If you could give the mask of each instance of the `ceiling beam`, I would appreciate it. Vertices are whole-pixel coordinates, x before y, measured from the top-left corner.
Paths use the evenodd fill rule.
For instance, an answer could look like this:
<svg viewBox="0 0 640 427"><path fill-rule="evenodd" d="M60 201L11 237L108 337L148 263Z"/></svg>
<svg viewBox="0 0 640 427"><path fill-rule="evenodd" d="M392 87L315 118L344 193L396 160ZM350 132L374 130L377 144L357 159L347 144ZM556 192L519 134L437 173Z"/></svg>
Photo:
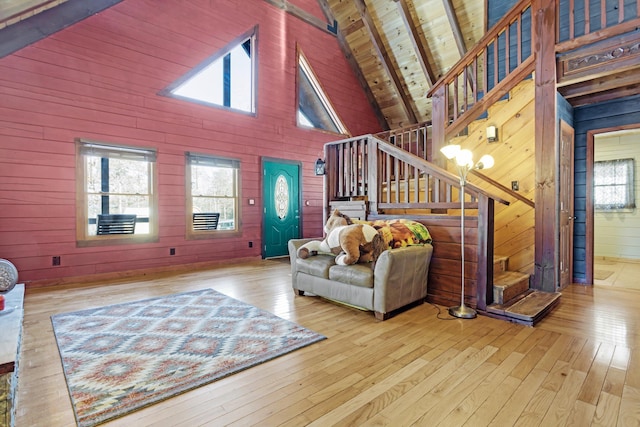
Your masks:
<svg viewBox="0 0 640 427"><path fill-rule="evenodd" d="M462 57L466 54L467 50L466 45L464 41L464 37L462 32L460 26L454 7L451 0L443 0L443 3L446 14L453 33L454 39L456 43L460 56Z"/></svg>
<svg viewBox="0 0 640 427"><path fill-rule="evenodd" d="M429 62L427 51L428 46L425 46L420 40L418 32L408 7L406 0L394 0L397 4L402 18L413 46L417 54L417 58L428 83L429 87L432 87L437 78Z"/></svg>
<svg viewBox="0 0 640 427"><path fill-rule="evenodd" d="M342 27L336 23L337 28L337 33L336 33L339 45L345 57L365 94L366 97L369 103L372 107L380 125L383 130L389 130L390 127L380 107L380 106L372 92L370 87L349 45L346 40L346 35L342 29ZM327 18L327 20L335 22L334 18L327 0L317 0L323 12Z"/></svg>
<svg viewBox="0 0 640 427"><path fill-rule="evenodd" d="M89 2L85 0L69 0L56 6L34 15L17 23L8 26L0 30L0 58L4 57L42 39L114 5L123 0L93 0Z"/></svg>
<svg viewBox="0 0 640 427"><path fill-rule="evenodd" d="M403 89L399 75L394 68L390 65L391 59L377 30L363 0L353 0L368 33L372 44L376 52L378 58L385 71L390 78L393 89L402 101L401 104L410 123L414 124L418 122L415 114L411 106L412 104L409 98Z"/></svg>

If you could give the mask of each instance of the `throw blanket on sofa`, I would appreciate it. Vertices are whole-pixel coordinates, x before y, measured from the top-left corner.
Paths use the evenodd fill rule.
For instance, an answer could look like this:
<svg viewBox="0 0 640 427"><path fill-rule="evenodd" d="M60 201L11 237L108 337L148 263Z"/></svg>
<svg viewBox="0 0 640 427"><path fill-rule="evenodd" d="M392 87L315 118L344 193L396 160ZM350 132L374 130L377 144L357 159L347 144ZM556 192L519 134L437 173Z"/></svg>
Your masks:
<svg viewBox="0 0 640 427"><path fill-rule="evenodd" d="M352 219L353 223L372 225L381 235L385 243L390 249L420 244L432 243L432 239L428 230L424 225L416 221L404 219L382 220L370 221Z"/></svg>

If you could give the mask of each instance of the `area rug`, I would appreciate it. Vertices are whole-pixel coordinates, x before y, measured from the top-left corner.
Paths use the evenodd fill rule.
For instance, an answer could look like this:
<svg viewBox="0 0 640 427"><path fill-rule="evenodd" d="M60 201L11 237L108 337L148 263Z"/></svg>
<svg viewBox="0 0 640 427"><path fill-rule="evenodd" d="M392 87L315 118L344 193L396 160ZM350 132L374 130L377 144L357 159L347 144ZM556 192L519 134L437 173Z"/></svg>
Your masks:
<svg viewBox="0 0 640 427"><path fill-rule="evenodd" d="M81 427L93 426L219 379L324 339L321 335L260 309L210 289L196 291L52 316L52 322L77 423Z"/></svg>

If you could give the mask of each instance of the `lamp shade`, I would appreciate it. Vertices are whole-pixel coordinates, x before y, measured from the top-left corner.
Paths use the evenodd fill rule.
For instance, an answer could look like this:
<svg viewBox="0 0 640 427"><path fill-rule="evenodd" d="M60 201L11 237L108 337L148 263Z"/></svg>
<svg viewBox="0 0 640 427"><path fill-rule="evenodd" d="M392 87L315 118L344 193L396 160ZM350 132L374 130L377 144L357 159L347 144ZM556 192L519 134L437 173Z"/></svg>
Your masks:
<svg viewBox="0 0 640 427"><path fill-rule="evenodd" d="M494 166L495 162L494 163L494 158L490 155L487 154L482 156L478 162L477 167L479 169L488 169Z"/></svg>
<svg viewBox="0 0 640 427"><path fill-rule="evenodd" d="M460 150L456 156L456 161L459 166L471 168L473 167L473 155L471 151L467 149L462 149L464 150Z"/></svg>
<svg viewBox="0 0 640 427"><path fill-rule="evenodd" d="M446 158L450 160L455 158L460 151L461 149L460 145L456 145L450 144L441 148L441 152Z"/></svg>

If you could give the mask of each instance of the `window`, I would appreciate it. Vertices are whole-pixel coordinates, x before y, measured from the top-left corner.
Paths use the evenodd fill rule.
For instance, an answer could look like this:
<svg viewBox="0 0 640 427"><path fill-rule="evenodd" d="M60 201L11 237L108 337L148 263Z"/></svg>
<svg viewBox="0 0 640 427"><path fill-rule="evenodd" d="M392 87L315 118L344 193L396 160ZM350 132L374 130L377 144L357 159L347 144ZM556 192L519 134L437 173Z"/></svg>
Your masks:
<svg viewBox="0 0 640 427"><path fill-rule="evenodd" d="M167 88L161 94L177 98L249 113L255 113L256 73L256 37L257 27L231 43L227 48L205 60L194 69L182 77Z"/></svg>
<svg viewBox="0 0 640 427"><path fill-rule="evenodd" d="M623 159L594 162L594 205L595 209L604 210L612 210L631 209L635 208L634 163L634 159L630 158L628 159Z"/></svg>
<svg viewBox="0 0 640 427"><path fill-rule="evenodd" d="M78 169L77 238L80 245L114 244L118 241L154 241L157 237L157 200L155 188L155 172L156 150L107 144L84 140L77 140Z"/></svg>
<svg viewBox="0 0 640 427"><path fill-rule="evenodd" d="M187 233L187 237L194 238L210 237L214 235L227 235L231 232L239 232L239 172L240 164L238 160L193 153L186 153Z"/></svg>
<svg viewBox="0 0 640 427"><path fill-rule="evenodd" d="M314 128L345 135L349 134L346 128L335 111L321 87L318 80L310 66L304 55L299 50L298 57L298 99L297 122L299 126Z"/></svg>

